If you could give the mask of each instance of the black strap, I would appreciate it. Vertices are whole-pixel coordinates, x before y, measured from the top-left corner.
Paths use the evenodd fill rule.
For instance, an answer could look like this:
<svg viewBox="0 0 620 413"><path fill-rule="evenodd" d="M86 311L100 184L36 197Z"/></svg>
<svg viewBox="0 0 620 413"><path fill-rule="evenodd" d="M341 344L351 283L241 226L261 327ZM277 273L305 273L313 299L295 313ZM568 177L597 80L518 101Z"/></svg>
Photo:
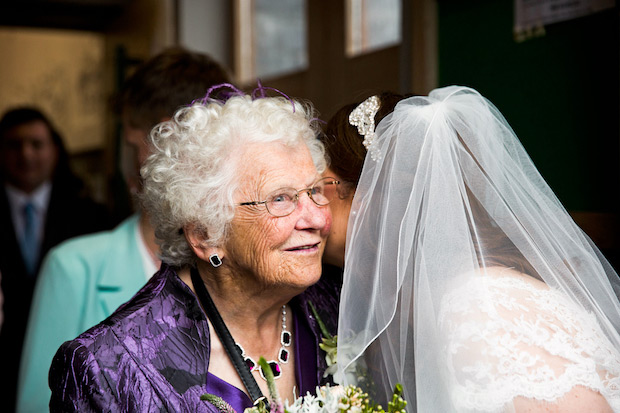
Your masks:
<svg viewBox="0 0 620 413"><path fill-rule="evenodd" d="M239 375L243 383L248 391L254 405L257 400L264 397L256 381L252 375L240 352L212 300L196 268L192 266L191 271L191 279L198 297L226 351Z"/></svg>

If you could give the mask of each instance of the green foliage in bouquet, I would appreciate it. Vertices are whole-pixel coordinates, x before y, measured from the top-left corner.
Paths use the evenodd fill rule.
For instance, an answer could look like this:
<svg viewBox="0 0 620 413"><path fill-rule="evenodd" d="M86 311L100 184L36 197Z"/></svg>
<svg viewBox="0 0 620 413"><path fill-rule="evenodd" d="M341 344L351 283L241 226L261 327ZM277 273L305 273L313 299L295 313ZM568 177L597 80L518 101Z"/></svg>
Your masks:
<svg viewBox="0 0 620 413"><path fill-rule="evenodd" d="M337 354L337 336L331 334L318 314L312 302L310 300L308 304L321 331L322 336L322 341L319 346L326 354L327 369L324 376L326 376L334 373L336 368Z"/></svg>
<svg viewBox="0 0 620 413"><path fill-rule="evenodd" d="M200 396L201 400L207 401L217 408L220 412L225 413L236 413L234 409L230 404L225 401L220 397L209 393L206 393Z"/></svg>

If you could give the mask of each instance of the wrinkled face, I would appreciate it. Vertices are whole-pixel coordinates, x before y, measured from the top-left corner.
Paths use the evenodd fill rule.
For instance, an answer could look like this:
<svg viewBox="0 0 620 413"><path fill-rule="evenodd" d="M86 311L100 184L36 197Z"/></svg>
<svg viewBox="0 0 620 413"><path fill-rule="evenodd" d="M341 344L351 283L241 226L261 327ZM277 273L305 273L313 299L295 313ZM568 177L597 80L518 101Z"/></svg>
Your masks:
<svg viewBox="0 0 620 413"><path fill-rule="evenodd" d="M329 205L333 217L331 230L327 241L323 259L325 263L337 266L343 269L344 265L345 248L348 220L352 204L354 192L354 188L350 189L341 183L340 188L341 195L333 194L329 197L332 199ZM327 177L332 177L341 180L331 169L327 168L323 175ZM327 189L335 192L336 188L329 188Z"/></svg>
<svg viewBox="0 0 620 413"><path fill-rule="evenodd" d="M319 280L321 273L321 258L331 223L331 214L328 206L318 207L306 193L301 193L296 209L290 215L283 217L272 216L263 205L236 206L236 214L231 224L231 232L224 246L225 260L233 272L254 278L260 284L266 286L278 286L298 293ZM320 177L312 161L309 150L303 143L293 148L277 143L248 145L240 160L239 182L242 184L235 198L236 203L251 201L264 201L272 191L287 187L298 189L308 188Z"/></svg>
<svg viewBox="0 0 620 413"><path fill-rule="evenodd" d="M44 121L36 120L15 127L7 131L3 140L2 156L3 169L10 184L25 192L30 193L47 180L52 178L58 159L58 151L52 139L51 133Z"/></svg>

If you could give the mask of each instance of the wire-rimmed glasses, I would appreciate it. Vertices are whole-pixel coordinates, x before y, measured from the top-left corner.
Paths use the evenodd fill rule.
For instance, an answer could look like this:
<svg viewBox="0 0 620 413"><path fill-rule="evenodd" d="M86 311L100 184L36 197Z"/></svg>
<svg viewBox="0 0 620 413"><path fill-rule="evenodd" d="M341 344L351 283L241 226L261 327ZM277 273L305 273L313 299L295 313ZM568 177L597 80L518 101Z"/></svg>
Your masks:
<svg viewBox="0 0 620 413"><path fill-rule="evenodd" d="M329 177L324 177L315 182L311 187L298 190L291 188L281 188L270 193L264 201L251 201L239 203L238 205L255 205L264 204L268 212L275 217L283 217L289 215L296 209L299 199L300 193L306 193L315 204L320 207L328 205L334 196L338 194L337 188L340 183L337 179ZM328 188L333 186L333 190Z"/></svg>

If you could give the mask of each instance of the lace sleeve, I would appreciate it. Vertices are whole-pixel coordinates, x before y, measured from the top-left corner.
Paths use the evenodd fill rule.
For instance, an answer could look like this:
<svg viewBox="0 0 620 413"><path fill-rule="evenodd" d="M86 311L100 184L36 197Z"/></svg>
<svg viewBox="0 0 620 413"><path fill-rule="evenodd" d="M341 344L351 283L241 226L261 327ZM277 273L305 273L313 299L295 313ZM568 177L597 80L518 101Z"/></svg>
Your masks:
<svg viewBox="0 0 620 413"><path fill-rule="evenodd" d="M488 269L486 275L466 277L467 281L452 290L442 299L439 321L441 333L445 335L445 373L452 400L458 411L511 411L521 403L533 402L560 405L573 392L589 393L592 398L610 406L616 412L620 412L620 354L604 336L595 317L574 304L561 292L548 288L544 283L510 269Z"/></svg>

